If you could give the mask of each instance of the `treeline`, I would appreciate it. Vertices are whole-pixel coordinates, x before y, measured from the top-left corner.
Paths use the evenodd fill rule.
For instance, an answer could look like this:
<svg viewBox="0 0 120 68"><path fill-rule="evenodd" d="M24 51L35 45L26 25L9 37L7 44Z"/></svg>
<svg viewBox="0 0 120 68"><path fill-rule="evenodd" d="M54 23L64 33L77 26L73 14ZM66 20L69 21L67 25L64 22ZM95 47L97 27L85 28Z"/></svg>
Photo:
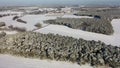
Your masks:
<svg viewBox="0 0 120 68"><path fill-rule="evenodd" d="M21 33L14 35L8 35L0 39L0 53L4 53L22 56L27 57L31 57L43 59L48 59L60 61L69 61L74 63L78 63L80 65L87 63L91 64L92 66L107 65L108 65L113 68L119 68L120 66L120 47L110 45L106 45L106 44L100 41L96 41L92 40L93 41L88 41L81 39L75 39L71 37L57 35L49 34L43 34L31 32L23 32L25 33Z"/></svg>
<svg viewBox="0 0 120 68"><path fill-rule="evenodd" d="M112 19L110 20L120 18L120 8L109 8L103 9L99 9L92 11L91 12L92 8L91 7L91 10L83 11L81 11L73 15L82 16L89 16L94 17L95 16L99 16L103 19L107 18L105 19Z"/></svg>
<svg viewBox="0 0 120 68"><path fill-rule="evenodd" d="M10 16L10 14L0 14L0 18L8 16Z"/></svg>
<svg viewBox="0 0 120 68"><path fill-rule="evenodd" d="M55 24L62 25L75 29L81 29L82 30L91 32L100 33L104 34L109 35L113 34L114 31L112 25L111 26L111 21L110 20L102 19L87 18L83 18L79 19L78 17L78 19L72 18L59 18L52 20L48 20L44 21L44 23L51 24Z"/></svg>

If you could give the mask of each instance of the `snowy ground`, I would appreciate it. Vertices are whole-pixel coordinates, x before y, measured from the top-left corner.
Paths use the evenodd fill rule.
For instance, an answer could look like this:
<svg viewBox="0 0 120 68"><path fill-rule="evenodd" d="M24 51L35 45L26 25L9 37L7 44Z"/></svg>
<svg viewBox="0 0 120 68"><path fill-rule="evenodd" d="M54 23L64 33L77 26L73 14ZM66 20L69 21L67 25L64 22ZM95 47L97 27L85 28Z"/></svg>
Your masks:
<svg viewBox="0 0 120 68"><path fill-rule="evenodd" d="M45 60L33 59L24 58L11 56L12 55L0 55L0 68L94 68L89 65L88 64L80 66L81 65L66 62L54 61Z"/></svg>
<svg viewBox="0 0 120 68"><path fill-rule="evenodd" d="M28 22L26 23L28 24L18 22L13 20L13 17L15 16L9 16L1 18L0 19L1 22L5 22L6 24L6 26L14 25L12 26L17 27L22 27L20 28L24 27L28 30L32 30L37 28L34 26L36 23L40 23L44 25L43 22L45 20L51 19L55 19L57 17L51 17L53 16L47 17L44 16L46 15L25 15L27 16L23 16L21 19Z"/></svg>
<svg viewBox="0 0 120 68"><path fill-rule="evenodd" d="M37 23L41 23L43 26L47 25L43 23L43 21L51 19L56 19L58 17L56 16L51 16L39 15L25 15L27 16L23 16L21 19L28 22L27 30L28 29L36 26L33 26Z"/></svg>
<svg viewBox="0 0 120 68"><path fill-rule="evenodd" d="M10 10L6 11L0 11L0 15L7 14L11 14L9 15L14 14L20 15L24 13L23 12L13 11Z"/></svg>

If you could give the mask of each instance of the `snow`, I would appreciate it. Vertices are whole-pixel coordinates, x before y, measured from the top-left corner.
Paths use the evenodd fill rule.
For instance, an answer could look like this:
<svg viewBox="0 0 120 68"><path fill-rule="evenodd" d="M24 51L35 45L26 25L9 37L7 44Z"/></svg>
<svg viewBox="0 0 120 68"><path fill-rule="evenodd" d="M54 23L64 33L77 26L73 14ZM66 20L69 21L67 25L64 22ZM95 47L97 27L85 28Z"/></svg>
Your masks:
<svg viewBox="0 0 120 68"><path fill-rule="evenodd" d="M23 12L13 11L10 10L6 11L0 11L0 14L15 14L19 15L23 14Z"/></svg>
<svg viewBox="0 0 120 68"><path fill-rule="evenodd" d="M45 21L45 20L49 20L49 19L56 19L57 18L57 16L45 16L45 15L27 15L21 18L22 20L27 21L29 23L28 26L30 26L30 27L28 27L28 29L32 26L33 28L36 23L41 23L44 27L46 24L43 23L43 21ZM31 26L30 26L31 25Z"/></svg>
<svg viewBox="0 0 120 68"><path fill-rule="evenodd" d="M29 31L37 28L34 26L36 23L40 23L44 26L47 24L43 24L44 19L45 20L54 19L58 18L56 16L52 16L38 15L26 15L20 18L28 23L27 24L18 22L13 20L13 17L15 16L9 16L1 18L0 19L1 22L5 22L6 23L6 27L7 26L13 25L15 27L19 27L23 28L24 27Z"/></svg>
<svg viewBox="0 0 120 68"><path fill-rule="evenodd" d="M80 66L81 65L66 62L56 61L45 60L35 59L31 59L19 57L17 57L9 55L5 55L1 54L0 57L0 68L94 68L92 67L88 64Z"/></svg>
<svg viewBox="0 0 120 68"><path fill-rule="evenodd" d="M98 41L99 40L107 44L113 44L111 45L120 47L120 32L119 27L120 29L119 25L120 27L120 19L115 19L110 23L112 23L114 31L114 34L112 35L107 35L101 34L90 32L80 30L68 28L68 27L60 25L50 25L46 27L35 31L36 32L38 32L46 34L50 33L57 34L65 36L68 36L76 38L82 38L86 40L93 40Z"/></svg>
<svg viewBox="0 0 120 68"><path fill-rule="evenodd" d="M20 28L25 27L27 29L29 28L29 30L31 30L34 29L35 27L33 27L33 25L29 25L29 23L28 24L21 23L13 20L13 18L14 16L7 16L7 17L0 18L0 20L1 22L5 22L6 23L6 26L10 26L10 25L13 25L13 27L20 27ZM29 25L29 26L28 25Z"/></svg>
<svg viewBox="0 0 120 68"><path fill-rule="evenodd" d="M26 6L28 7L19 7L19 9L31 10L30 9L32 10L33 9L38 9L38 7L30 7Z"/></svg>

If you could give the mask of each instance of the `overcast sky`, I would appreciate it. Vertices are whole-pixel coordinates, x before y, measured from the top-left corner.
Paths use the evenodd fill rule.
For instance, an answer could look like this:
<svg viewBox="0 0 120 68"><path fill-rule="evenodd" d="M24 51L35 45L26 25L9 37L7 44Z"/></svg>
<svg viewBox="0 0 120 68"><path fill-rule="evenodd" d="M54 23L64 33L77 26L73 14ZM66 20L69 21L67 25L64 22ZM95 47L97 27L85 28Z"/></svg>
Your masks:
<svg viewBox="0 0 120 68"><path fill-rule="evenodd" d="M76 4L80 5L93 4L101 4L110 5L108 4L112 5L111 4L115 5L119 5L120 4L120 0L0 0L0 6L15 6L13 5L18 6L22 5L20 6L25 5L58 5L56 4L61 5L65 4L63 5L67 4L66 5Z"/></svg>

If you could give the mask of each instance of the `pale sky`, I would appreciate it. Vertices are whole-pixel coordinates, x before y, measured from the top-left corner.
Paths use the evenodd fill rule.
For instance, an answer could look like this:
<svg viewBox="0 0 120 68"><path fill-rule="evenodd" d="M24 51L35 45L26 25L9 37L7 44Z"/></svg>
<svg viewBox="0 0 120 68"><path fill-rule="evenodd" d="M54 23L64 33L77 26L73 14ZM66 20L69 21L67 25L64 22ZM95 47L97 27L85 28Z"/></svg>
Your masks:
<svg viewBox="0 0 120 68"><path fill-rule="evenodd" d="M113 5L111 4L116 5L120 5L120 0L0 0L0 6L6 6L4 5L9 6L10 4L10 6L14 5L12 6L17 5L15 6L24 5L58 5L56 4L61 5L65 4L64 5L66 4L67 5L76 4L80 5L93 4L101 4L110 5L108 4Z"/></svg>

